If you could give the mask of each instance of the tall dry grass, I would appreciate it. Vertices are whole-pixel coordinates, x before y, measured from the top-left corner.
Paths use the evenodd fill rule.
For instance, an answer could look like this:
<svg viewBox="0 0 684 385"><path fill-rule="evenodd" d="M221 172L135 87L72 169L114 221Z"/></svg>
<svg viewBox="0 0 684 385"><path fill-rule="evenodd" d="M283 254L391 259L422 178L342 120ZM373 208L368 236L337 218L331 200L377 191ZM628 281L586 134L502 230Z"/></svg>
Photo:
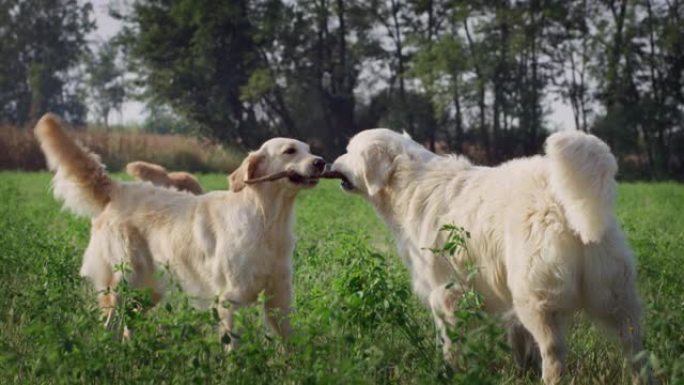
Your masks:
<svg viewBox="0 0 684 385"><path fill-rule="evenodd" d="M112 171L121 171L129 161L142 160L159 164L170 170L183 170L193 172L230 172L239 166L244 154L237 150L185 136L136 133L109 132L89 130L75 130L70 132L79 142L101 156L103 163ZM3 125L0 129L0 169L36 171L46 168L45 159L31 130Z"/></svg>

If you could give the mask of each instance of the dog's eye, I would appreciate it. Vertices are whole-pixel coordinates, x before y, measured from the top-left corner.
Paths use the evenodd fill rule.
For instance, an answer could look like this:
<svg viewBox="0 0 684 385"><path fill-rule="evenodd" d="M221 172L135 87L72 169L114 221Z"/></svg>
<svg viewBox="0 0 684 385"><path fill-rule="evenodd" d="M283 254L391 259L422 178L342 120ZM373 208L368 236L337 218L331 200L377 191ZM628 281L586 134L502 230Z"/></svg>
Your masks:
<svg viewBox="0 0 684 385"><path fill-rule="evenodd" d="M284 154L292 155L296 153L296 148L292 148L294 147L286 149L283 153Z"/></svg>

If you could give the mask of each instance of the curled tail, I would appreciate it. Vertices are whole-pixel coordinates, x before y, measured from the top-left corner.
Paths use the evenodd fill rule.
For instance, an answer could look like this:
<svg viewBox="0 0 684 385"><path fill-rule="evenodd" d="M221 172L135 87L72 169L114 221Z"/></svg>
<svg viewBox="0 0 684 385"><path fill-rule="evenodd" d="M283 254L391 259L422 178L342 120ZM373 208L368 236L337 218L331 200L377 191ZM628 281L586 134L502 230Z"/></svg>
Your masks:
<svg viewBox="0 0 684 385"><path fill-rule="evenodd" d="M600 241L606 230L614 220L614 204L616 189L616 183L615 176L618 168L617 163L607 144L595 136L576 131L554 133L546 141L546 152L551 164L550 171L550 185L553 193L564 208L569 225L575 230L585 244Z"/></svg>
<svg viewBox="0 0 684 385"><path fill-rule="evenodd" d="M49 169L55 172L53 180L53 193L55 198L64 202L64 206L79 216L95 217L103 210L110 200L114 183L106 173L104 167L100 162L98 157L76 143L66 134L58 117L53 114L45 114L35 126L35 134L46 157Z"/></svg>

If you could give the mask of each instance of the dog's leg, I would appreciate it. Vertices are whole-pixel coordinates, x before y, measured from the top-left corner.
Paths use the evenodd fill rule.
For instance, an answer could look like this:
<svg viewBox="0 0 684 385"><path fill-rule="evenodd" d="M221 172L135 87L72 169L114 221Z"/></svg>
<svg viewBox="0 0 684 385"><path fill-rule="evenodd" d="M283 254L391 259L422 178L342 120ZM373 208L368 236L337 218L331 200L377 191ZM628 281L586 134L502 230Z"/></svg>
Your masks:
<svg viewBox="0 0 684 385"><path fill-rule="evenodd" d="M266 300L264 304L264 314L266 322L273 331L283 338L287 338L291 334L292 330L289 320L289 314L291 310L292 294L291 280L289 276L280 279L274 282L266 288L265 292L266 296Z"/></svg>
<svg viewBox="0 0 684 385"><path fill-rule="evenodd" d="M233 317L235 312L239 307L239 303L228 300L221 296L219 303L215 306L219 319L219 341L223 344L226 351L234 351L238 346L238 342L236 336L233 331L234 327ZM224 306L225 302L229 302L228 306Z"/></svg>
<svg viewBox="0 0 684 385"><path fill-rule="evenodd" d="M636 360L640 352L644 350L641 319L641 306L636 290L636 274L633 262L634 258L622 232L617 229L612 229L606 235L600 244L586 248L586 267L584 273L584 302L589 315L603 327L618 337L622 345L625 359L631 361L633 383L649 383L653 382L652 375L646 366L646 373L641 373L646 364L646 357L642 355Z"/></svg>
<svg viewBox="0 0 684 385"><path fill-rule="evenodd" d="M599 304L595 302L590 310L590 314L599 324L619 338L622 346L625 358L630 361L632 368L632 382L636 384L647 383L652 383L651 373L647 372L642 375L641 371L645 365L645 357L636 361L637 354L644 350L641 320L640 322L641 311L640 306L633 283L632 284L621 286L618 291L617 288L612 288L612 295L605 297L606 302Z"/></svg>
<svg viewBox="0 0 684 385"><path fill-rule="evenodd" d="M540 364L541 360L539 349L536 344L533 337L527 329L515 318L508 326L507 331L508 339L512 352L512 354L518 368L524 372L531 370L538 373L541 368Z"/></svg>
<svg viewBox="0 0 684 385"><path fill-rule="evenodd" d="M645 365L646 358L644 357L637 360L637 354L644 350L642 333L638 310L631 308L626 308L614 313L608 314L603 314L598 320L603 325L618 336L622 346L625 358L629 360L632 370L632 382L635 384L647 384L652 383L651 373L647 370L643 375L641 372Z"/></svg>
<svg viewBox="0 0 684 385"><path fill-rule="evenodd" d="M98 304L101 311L105 329L111 330L115 321L115 311L118 301L118 296L116 292L116 288L121 277L121 272L114 272L106 263L99 266L101 270L97 277L93 277L93 283L98 293Z"/></svg>
<svg viewBox="0 0 684 385"><path fill-rule="evenodd" d="M106 288L98 294L98 304L101 310L104 321L104 325L105 329L109 330L111 328L114 315L115 308L117 300L117 297L112 288Z"/></svg>
<svg viewBox="0 0 684 385"><path fill-rule="evenodd" d="M463 289L458 283L450 283L438 287L430 293L429 300L435 323L442 347L445 361L453 368L456 364L456 348L452 342L448 333L449 327L453 327L456 322L454 315L458 301L463 294Z"/></svg>
<svg viewBox="0 0 684 385"><path fill-rule="evenodd" d="M559 312L556 312L543 308L543 304L536 300L532 300L528 298L522 301L514 301L515 312L523 325L533 337L540 351L542 362L542 379L546 385L554 385L560 382L561 376L564 368L564 364L566 353L566 348L564 334L564 320Z"/></svg>

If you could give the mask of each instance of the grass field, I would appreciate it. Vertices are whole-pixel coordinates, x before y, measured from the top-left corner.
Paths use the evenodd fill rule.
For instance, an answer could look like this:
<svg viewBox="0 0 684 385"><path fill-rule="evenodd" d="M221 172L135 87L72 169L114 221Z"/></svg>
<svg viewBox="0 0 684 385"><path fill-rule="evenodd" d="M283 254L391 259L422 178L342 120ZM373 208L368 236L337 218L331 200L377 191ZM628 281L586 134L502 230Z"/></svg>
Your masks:
<svg viewBox="0 0 684 385"><path fill-rule="evenodd" d="M409 279L396 254L389 236L369 206L359 198L344 194L333 182L326 181L318 188L301 194L297 208L297 244L295 254L295 310L292 320L297 333L288 345L266 335L257 306L241 311L238 321L241 346L237 354L224 354L215 331L212 311L193 309L182 293L174 292L160 305L142 315L127 306L120 313L135 330L134 339L122 343L115 332L104 331L92 288L77 275L89 232L89 222L62 211L48 192L49 174L1 172L0 181L0 384L347 384L370 383L412 384L447 383L476 384L538 384L537 376L518 374L507 351L503 331L474 308L460 315L462 351L460 369L451 374L442 365L430 315L410 292ZM684 384L684 222L684 186L673 184L621 184L618 214L640 263L638 285L645 307L646 343L655 375L664 384ZM570 336L567 383L581 384L629 384L618 345L593 328L584 318L578 317ZM207 189L225 189L225 175L206 175L199 178ZM122 296L134 304L141 294L122 288Z"/></svg>

